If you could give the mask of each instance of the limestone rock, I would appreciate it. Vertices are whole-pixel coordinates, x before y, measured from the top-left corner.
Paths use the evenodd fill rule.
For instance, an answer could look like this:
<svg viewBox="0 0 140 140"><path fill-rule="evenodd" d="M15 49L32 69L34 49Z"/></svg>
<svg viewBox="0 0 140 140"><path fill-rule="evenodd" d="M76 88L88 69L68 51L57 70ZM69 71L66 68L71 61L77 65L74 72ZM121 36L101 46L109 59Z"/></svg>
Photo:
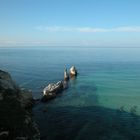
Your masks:
<svg viewBox="0 0 140 140"><path fill-rule="evenodd" d="M44 88L43 92L43 96L41 100L42 101L44 102L55 98L56 97L56 93L57 94L63 90L63 82L61 81L58 82L54 84L54 83L49 84L48 86Z"/></svg>
<svg viewBox="0 0 140 140"><path fill-rule="evenodd" d="M67 69L65 67L64 72L64 81L68 81L69 80L69 76L67 72Z"/></svg>
<svg viewBox="0 0 140 140"><path fill-rule="evenodd" d="M53 93L57 94L57 93L62 91L63 89L63 82L61 81L57 82L56 84L52 83L48 85L48 86L44 88L43 93L43 95L48 95L49 93Z"/></svg>
<svg viewBox="0 0 140 140"><path fill-rule="evenodd" d="M75 67L76 66L72 66L70 69L70 76L77 76L77 71Z"/></svg>

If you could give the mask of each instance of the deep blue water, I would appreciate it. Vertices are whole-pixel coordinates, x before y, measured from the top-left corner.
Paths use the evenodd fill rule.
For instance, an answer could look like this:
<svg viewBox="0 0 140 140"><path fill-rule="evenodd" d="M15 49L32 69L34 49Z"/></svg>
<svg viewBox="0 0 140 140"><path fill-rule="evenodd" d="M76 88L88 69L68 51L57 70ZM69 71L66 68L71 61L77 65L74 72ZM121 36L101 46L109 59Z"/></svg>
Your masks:
<svg viewBox="0 0 140 140"><path fill-rule="evenodd" d="M34 118L38 124L41 131L41 139L54 140L60 139L69 140L140 140L140 48L109 48L75 47L37 47L23 48L14 47L10 48L0 48L0 68L9 72L10 72L15 81L22 87L31 89L35 98L42 97L42 89L51 82L56 82L59 80L63 79L63 70L65 65L68 69L74 64L78 70L79 74L76 79L70 80L68 89L66 90L55 99L45 104L44 103L40 103L35 106L33 110ZM47 113L42 111L47 108Z"/></svg>

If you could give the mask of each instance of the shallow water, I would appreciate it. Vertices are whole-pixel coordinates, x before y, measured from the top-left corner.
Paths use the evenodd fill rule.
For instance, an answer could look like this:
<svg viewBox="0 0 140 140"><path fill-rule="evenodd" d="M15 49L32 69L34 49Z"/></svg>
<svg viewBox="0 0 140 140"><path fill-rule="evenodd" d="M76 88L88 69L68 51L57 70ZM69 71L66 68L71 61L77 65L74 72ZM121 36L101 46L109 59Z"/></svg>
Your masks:
<svg viewBox="0 0 140 140"><path fill-rule="evenodd" d="M140 139L140 88L140 49L136 48L91 48L81 47L77 48L71 47L41 47L19 48L0 48L0 65L1 69L9 71L20 86L32 89L34 97L38 98L42 96L42 90L48 83L57 81L63 79L63 69L66 65L68 69L72 65L76 66L79 72L78 78L69 81L69 88L59 95L56 99L51 101L46 104L40 103L33 108L34 117L38 123L41 131L41 138L49 140L63 139L68 140L83 140L87 139L106 140L131 140ZM44 109L48 109L46 113L43 112Z"/></svg>

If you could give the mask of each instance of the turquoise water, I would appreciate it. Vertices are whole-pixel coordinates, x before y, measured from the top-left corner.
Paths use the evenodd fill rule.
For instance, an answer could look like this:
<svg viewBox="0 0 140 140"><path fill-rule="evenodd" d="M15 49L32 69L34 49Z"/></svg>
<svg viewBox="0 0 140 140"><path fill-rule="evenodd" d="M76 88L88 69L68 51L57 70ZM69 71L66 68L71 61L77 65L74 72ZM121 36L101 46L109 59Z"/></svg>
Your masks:
<svg viewBox="0 0 140 140"><path fill-rule="evenodd" d="M79 74L76 79L70 80L69 84L69 88L62 93L55 99L45 104L44 103L40 103L35 106L33 110L34 118L38 123L41 133L41 139L54 140L60 139L69 140L139 140L140 138L140 54L140 48L106 48L66 47L41 47L19 48L13 47L15 48L0 48L0 68L10 72L17 83L22 87L31 89L35 98L42 97L42 89L51 82L56 82L62 79L64 66L68 68L73 64L77 67ZM43 112L44 108L48 112Z"/></svg>

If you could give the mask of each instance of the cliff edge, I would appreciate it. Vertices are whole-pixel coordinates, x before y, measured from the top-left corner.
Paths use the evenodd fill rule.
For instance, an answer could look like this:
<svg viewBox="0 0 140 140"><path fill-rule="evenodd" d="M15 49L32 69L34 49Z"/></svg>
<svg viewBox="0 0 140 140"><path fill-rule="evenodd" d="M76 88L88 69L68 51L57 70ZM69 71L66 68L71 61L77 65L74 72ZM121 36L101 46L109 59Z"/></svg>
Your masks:
<svg viewBox="0 0 140 140"><path fill-rule="evenodd" d="M4 71L0 70L0 139L5 140L31 140L39 140L40 138L40 134L36 124L32 119L31 110L31 108L33 104L33 97L31 91L21 89L12 79L9 73Z"/></svg>

